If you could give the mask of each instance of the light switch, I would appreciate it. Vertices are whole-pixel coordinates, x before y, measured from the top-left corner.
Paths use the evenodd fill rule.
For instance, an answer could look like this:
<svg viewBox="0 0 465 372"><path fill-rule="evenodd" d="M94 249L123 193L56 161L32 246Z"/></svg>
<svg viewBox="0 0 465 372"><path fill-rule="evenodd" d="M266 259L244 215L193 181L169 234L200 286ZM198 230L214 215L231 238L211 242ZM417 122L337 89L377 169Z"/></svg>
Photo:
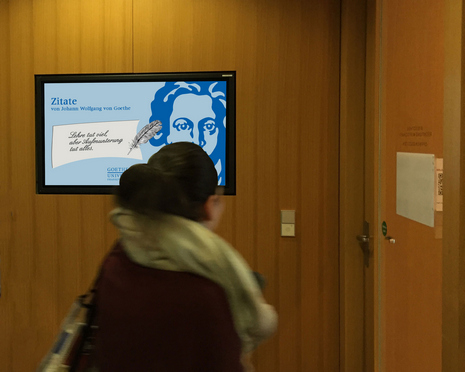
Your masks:
<svg viewBox="0 0 465 372"><path fill-rule="evenodd" d="M281 236L286 237L295 237L295 210L281 210Z"/></svg>
<svg viewBox="0 0 465 372"><path fill-rule="evenodd" d="M281 223L295 224L295 211L293 210L281 210Z"/></svg>
<svg viewBox="0 0 465 372"><path fill-rule="evenodd" d="M281 224L281 236L286 237L295 237L295 224Z"/></svg>

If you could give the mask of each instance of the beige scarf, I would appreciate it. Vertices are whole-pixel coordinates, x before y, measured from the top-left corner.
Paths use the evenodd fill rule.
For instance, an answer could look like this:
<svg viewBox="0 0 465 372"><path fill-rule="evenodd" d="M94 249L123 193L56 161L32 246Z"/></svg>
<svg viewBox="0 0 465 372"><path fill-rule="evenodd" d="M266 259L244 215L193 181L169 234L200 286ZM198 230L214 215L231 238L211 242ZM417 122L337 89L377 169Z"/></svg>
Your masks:
<svg viewBox="0 0 465 372"><path fill-rule="evenodd" d="M143 266L165 270L187 272L196 274L209 279L220 285L225 290L230 305L236 330L242 342L242 348L245 353L252 350L262 341L270 336L276 330L277 322L277 315L273 307L265 302L260 289L248 265L236 250L220 237L199 223L180 217L172 215L162 215L156 219L149 219L136 214L126 209L118 208L111 212L111 220L120 231L124 248L131 260Z"/></svg>

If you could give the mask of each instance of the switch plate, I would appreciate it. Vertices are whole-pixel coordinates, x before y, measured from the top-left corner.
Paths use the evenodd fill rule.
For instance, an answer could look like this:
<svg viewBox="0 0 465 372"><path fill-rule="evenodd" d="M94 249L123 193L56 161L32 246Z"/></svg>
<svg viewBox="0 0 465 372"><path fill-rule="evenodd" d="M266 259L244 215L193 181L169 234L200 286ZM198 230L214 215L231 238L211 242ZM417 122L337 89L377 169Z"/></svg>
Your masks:
<svg viewBox="0 0 465 372"><path fill-rule="evenodd" d="M295 237L295 210L281 210L281 236L284 237Z"/></svg>
<svg viewBox="0 0 465 372"><path fill-rule="evenodd" d="M295 237L295 224L281 224L281 236L286 237Z"/></svg>
<svg viewBox="0 0 465 372"><path fill-rule="evenodd" d="M295 210L281 210L281 223L284 224L295 224Z"/></svg>

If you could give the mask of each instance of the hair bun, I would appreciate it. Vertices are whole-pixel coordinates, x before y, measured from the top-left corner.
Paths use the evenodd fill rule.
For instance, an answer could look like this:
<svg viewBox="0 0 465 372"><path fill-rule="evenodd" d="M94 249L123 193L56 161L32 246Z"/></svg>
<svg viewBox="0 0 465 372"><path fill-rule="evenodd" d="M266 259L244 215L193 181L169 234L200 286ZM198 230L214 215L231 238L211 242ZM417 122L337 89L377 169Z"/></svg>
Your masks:
<svg viewBox="0 0 465 372"><path fill-rule="evenodd" d="M120 184L116 192L116 200L119 205L123 207L144 215L153 216L159 212L170 213L179 209L183 198L179 193L176 183L169 175L154 167L147 164L136 164L127 169L122 175L120 179Z"/></svg>

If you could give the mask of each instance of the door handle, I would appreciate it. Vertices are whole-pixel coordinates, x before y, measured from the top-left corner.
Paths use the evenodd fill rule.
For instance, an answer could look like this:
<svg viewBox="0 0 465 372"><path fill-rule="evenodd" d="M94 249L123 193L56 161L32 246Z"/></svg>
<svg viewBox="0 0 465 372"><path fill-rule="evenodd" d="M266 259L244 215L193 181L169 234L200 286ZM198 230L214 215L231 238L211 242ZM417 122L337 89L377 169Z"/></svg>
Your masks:
<svg viewBox="0 0 465 372"><path fill-rule="evenodd" d="M370 237L367 235L357 235L356 238L359 242L360 243L369 243Z"/></svg>
<svg viewBox="0 0 465 372"><path fill-rule="evenodd" d="M390 244L395 244L396 242L395 238L394 238L390 236L386 236L385 239L389 241Z"/></svg>
<svg viewBox="0 0 465 372"><path fill-rule="evenodd" d="M364 257L364 265L369 268L370 250L370 242L369 227L369 223L366 221L364 221L363 230L363 234L361 235L357 235L356 238L359 243L360 247L362 250Z"/></svg>

